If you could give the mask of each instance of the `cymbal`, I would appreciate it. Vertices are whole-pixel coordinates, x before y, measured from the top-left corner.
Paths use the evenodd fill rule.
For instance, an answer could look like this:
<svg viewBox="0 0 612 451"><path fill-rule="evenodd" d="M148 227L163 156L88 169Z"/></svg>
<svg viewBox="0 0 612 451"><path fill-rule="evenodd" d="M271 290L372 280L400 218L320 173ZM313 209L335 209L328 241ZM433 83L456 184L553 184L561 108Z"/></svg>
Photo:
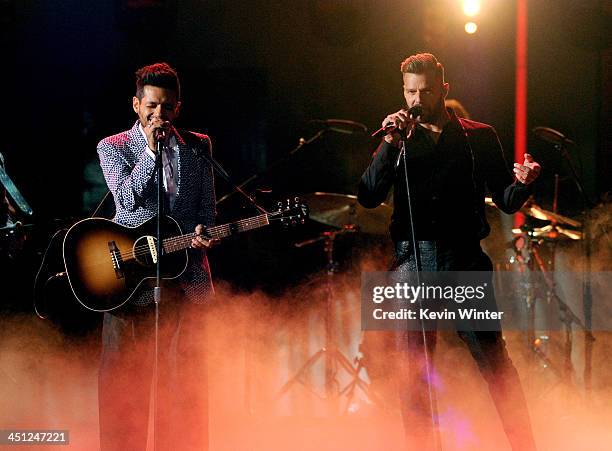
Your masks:
<svg viewBox="0 0 612 451"><path fill-rule="evenodd" d="M550 221L568 225L574 227L582 227L582 224L574 219L544 209L534 202L530 201L521 208L521 213L543 221ZM485 197L485 205L498 208L491 197Z"/></svg>
<svg viewBox="0 0 612 451"><path fill-rule="evenodd" d="M512 229L513 233L518 235L527 232L531 237L542 238L552 240L562 239L581 240L583 236L581 232L561 227L559 226L548 225L538 228L534 228L531 230L525 231L519 228Z"/></svg>
<svg viewBox="0 0 612 451"><path fill-rule="evenodd" d="M571 218L543 209L533 202L526 204L522 209L521 207L521 212L527 215L541 220L545 220L549 221L568 225L577 228L581 227L581 223Z"/></svg>
<svg viewBox="0 0 612 451"><path fill-rule="evenodd" d="M383 235L387 233L392 213L392 209L388 204L383 204L373 209L366 209L359 204L356 196L344 194L319 192L315 192L301 196L308 205L310 212L309 214L310 218L323 224L341 228L348 224L352 224L358 227L360 232Z"/></svg>
<svg viewBox="0 0 612 451"><path fill-rule="evenodd" d="M573 227L580 228L581 224L580 222L568 217L544 209L532 201L528 201L521 209L520 212L528 216L541 220L565 224ZM488 206L496 207L491 197L485 197L485 204Z"/></svg>

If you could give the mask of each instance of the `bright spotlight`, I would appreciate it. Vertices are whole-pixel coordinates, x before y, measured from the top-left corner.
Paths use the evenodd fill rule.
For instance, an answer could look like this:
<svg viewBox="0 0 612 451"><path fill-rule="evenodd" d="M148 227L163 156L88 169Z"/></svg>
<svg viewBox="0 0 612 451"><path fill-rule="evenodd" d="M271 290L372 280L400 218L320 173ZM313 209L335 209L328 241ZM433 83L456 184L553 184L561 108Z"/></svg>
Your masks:
<svg viewBox="0 0 612 451"><path fill-rule="evenodd" d="M465 29L466 33L470 34L474 34L477 31L478 27L476 23L472 22L469 22L465 24Z"/></svg>
<svg viewBox="0 0 612 451"><path fill-rule="evenodd" d="M480 0L463 0L463 10L465 15L469 17L472 17L478 14L480 10Z"/></svg>

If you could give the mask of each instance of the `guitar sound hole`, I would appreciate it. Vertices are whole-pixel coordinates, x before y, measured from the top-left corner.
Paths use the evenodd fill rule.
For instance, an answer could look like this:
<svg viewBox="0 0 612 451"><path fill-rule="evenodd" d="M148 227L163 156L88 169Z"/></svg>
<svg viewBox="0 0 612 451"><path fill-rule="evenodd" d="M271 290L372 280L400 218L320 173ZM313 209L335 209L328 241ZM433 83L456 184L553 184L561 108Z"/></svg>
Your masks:
<svg viewBox="0 0 612 451"><path fill-rule="evenodd" d="M134 243L133 249L134 255L136 262L144 266L150 266L155 264L155 260L151 251L155 252L156 245L157 241L156 238L149 236L144 236L137 239Z"/></svg>

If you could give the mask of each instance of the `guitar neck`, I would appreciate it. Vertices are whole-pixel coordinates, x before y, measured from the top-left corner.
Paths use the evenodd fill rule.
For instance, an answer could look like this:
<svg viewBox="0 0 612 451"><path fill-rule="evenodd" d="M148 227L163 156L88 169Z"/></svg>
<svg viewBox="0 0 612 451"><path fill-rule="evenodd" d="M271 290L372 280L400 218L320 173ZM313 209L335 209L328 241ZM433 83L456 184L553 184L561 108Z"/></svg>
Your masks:
<svg viewBox="0 0 612 451"><path fill-rule="evenodd" d="M220 239L227 237L234 234L251 230L265 226L269 224L269 214L262 214L257 216L241 220L231 223L215 226L206 229L206 235L211 238ZM163 249L164 253L169 253L189 248L194 237L196 237L196 232L191 233L168 238L163 240Z"/></svg>

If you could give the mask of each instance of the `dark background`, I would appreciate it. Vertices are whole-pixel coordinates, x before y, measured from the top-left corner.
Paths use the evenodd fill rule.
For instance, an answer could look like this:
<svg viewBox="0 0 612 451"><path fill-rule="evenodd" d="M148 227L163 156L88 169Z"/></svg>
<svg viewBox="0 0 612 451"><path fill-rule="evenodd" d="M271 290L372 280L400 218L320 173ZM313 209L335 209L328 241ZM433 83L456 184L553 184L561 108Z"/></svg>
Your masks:
<svg viewBox="0 0 612 451"><path fill-rule="evenodd" d="M5 156L8 170L36 212L35 222L47 223L54 218L67 223L90 214L104 191L95 191L97 165L96 144L102 137L130 128L136 118L131 108L135 69L163 59L178 69L183 89L183 108L179 125L211 135L215 154L236 180L242 180L289 152L300 139L316 132L309 119L339 118L360 121L375 130L385 115L403 106L399 62L416 51L432 51L445 66L451 97L460 99L474 119L494 125L509 156L514 153L515 1L487 0L476 20L480 29L472 36L463 31L464 18L459 1L360 0L234 1L172 0L121 0L109 1L57 0L4 0L0 2L3 73L1 120L4 129L0 150ZM528 127L543 125L558 130L578 143L570 152L581 167L588 193L599 201L611 188L610 79L610 1L529 1ZM263 179L256 187L273 187L273 196L318 191L352 193L376 143L364 135L342 135L330 132ZM253 268L245 258L254 239L258 244L256 267L269 277L275 278L274 252L286 242L319 232L313 224L302 231L280 235L275 230L263 231L227 244L215 267L222 275L240 259L238 284L248 288L264 283ZM529 149L545 167L535 193L545 208L551 208L552 178L555 173L562 175L560 212L576 216L583 208L558 150L529 134ZM255 214L233 200L219 206L220 221ZM322 260L319 248L295 266L303 270ZM218 182L218 198L227 192L227 185Z"/></svg>

